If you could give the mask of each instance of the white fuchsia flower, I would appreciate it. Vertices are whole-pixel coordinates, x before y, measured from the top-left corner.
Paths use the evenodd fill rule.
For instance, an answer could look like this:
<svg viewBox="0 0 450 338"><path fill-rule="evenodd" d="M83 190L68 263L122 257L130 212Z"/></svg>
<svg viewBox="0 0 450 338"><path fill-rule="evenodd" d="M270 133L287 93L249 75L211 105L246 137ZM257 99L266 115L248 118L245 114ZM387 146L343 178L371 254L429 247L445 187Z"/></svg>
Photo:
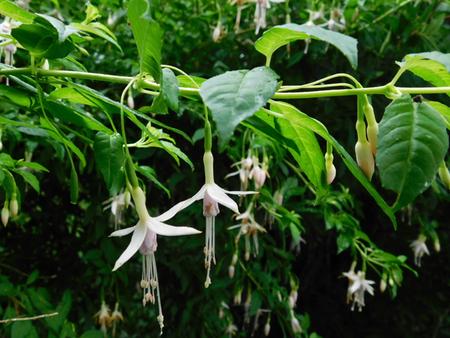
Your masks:
<svg viewBox="0 0 450 338"><path fill-rule="evenodd" d="M421 265L421 260L424 255L425 254L430 255L430 253L427 246L425 242L426 242L427 237L425 235L421 234L420 234L418 238L415 240L411 242L410 246L414 252L414 256L415 264L420 267Z"/></svg>
<svg viewBox="0 0 450 338"><path fill-rule="evenodd" d="M145 306L147 302L155 303L156 299L158 302L159 314L157 318L162 332L164 326L163 319L159 288L158 276L156 266L156 262L154 254L157 248L157 235L170 236L175 236L197 234L201 232L191 227L177 227L166 224L158 217L151 217L148 212L146 206L145 194L140 187L134 187L131 191L139 219L138 223L134 226L113 232L110 236L119 237L127 235L132 233L132 237L128 246L121 255L116 262L113 271L117 270L125 263L139 250L143 257L143 262L141 286L144 292L143 297L143 305ZM171 217L164 217L164 221L172 217L177 213L171 213Z"/></svg>
<svg viewBox="0 0 450 338"><path fill-rule="evenodd" d="M227 195L230 194L239 195L252 194L256 192L238 191L228 191L215 184L213 170L213 154L208 150L203 157L205 173L205 183L195 195L190 198L180 202L164 213L160 215L157 219L162 222L171 218L180 211L189 206L196 201L203 199L203 214L206 219L205 244L204 250L205 256L205 266L207 273L205 283L205 287L209 287L211 283L210 273L211 265L216 262L215 257L215 218L220 211L219 204L224 206L234 212L239 214L238 204Z"/></svg>
<svg viewBox="0 0 450 338"><path fill-rule="evenodd" d="M250 155L246 158L245 158L240 161L233 164L232 167L235 166L239 166L238 170L227 175L226 174L225 178L233 177L231 176L239 175L239 176L241 183L241 190L243 191L247 189L248 185L248 181L250 177L250 173L253 165L253 161Z"/></svg>
<svg viewBox="0 0 450 338"><path fill-rule="evenodd" d="M371 280L367 280L365 277L365 272L362 271L354 272L354 266L347 272L342 274L349 279L349 285L347 291L347 304L352 300L352 305L351 310L353 311L356 304L358 306L358 310L362 312L362 309L365 305L365 300L364 298L366 290L370 295L374 295L374 289L372 286L375 282Z"/></svg>

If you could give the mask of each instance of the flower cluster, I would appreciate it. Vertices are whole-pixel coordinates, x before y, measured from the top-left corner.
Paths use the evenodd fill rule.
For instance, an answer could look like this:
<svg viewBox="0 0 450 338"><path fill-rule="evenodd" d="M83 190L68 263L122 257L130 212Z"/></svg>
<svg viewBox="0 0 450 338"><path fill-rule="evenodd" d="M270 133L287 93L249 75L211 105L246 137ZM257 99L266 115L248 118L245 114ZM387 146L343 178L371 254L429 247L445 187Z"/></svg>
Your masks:
<svg viewBox="0 0 450 338"><path fill-rule="evenodd" d="M348 272L343 273L343 277L344 276L348 278L349 284L347 291L347 303L352 302L351 310L353 311L356 305L359 311L362 311L362 309L365 305L365 292L367 292L371 295L374 295L374 289L372 286L375 282L371 280L367 280L365 277L365 272L363 271L354 272L354 264Z"/></svg>

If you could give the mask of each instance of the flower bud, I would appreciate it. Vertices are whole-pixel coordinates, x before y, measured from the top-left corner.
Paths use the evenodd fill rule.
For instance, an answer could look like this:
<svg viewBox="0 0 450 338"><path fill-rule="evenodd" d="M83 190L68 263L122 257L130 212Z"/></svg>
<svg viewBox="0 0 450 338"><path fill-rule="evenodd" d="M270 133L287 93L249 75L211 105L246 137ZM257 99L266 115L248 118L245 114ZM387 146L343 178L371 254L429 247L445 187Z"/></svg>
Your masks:
<svg viewBox="0 0 450 338"><path fill-rule="evenodd" d="M215 43L219 42L222 37L222 35L223 31L221 22L219 21L213 31L212 35L212 39Z"/></svg>
<svg viewBox="0 0 450 338"><path fill-rule="evenodd" d="M236 265L238 260L238 257L236 253L234 254L233 255L231 264L234 265Z"/></svg>
<svg viewBox="0 0 450 338"><path fill-rule="evenodd" d="M450 173L444 162L440 165L438 172L440 178L446 187L446 188L450 190Z"/></svg>
<svg viewBox="0 0 450 338"><path fill-rule="evenodd" d="M235 273L235 269L234 265L230 265L228 268L228 273L230 278L232 279L234 277Z"/></svg>
<svg viewBox="0 0 450 338"><path fill-rule="evenodd" d="M42 69L45 70L49 70L50 68L48 59L45 59L43 64L42 65Z"/></svg>
<svg viewBox="0 0 450 338"><path fill-rule="evenodd" d="M382 293L386 290L387 286L387 275L388 274L384 273L383 272L382 277L380 281L380 292L382 292Z"/></svg>
<svg viewBox="0 0 450 338"><path fill-rule="evenodd" d="M236 294L234 296L234 304L237 305L241 304L242 300L242 290L238 290Z"/></svg>
<svg viewBox="0 0 450 338"><path fill-rule="evenodd" d="M265 336L269 336L271 328L270 324L271 323L267 322L264 327L264 334Z"/></svg>
<svg viewBox="0 0 450 338"><path fill-rule="evenodd" d="M130 206L131 200L131 195L129 191L127 189L124 193L124 198L125 208L128 208L129 204Z"/></svg>
<svg viewBox="0 0 450 338"><path fill-rule="evenodd" d="M17 199L13 196L13 198L10 202L10 213L11 217L13 217L17 216L19 208Z"/></svg>
<svg viewBox="0 0 450 338"><path fill-rule="evenodd" d="M364 103L363 108L364 114L367 120L367 136L371 149L373 155L375 156L376 154L377 148L378 128L378 124L376 120L373 108L371 104L368 101Z"/></svg>
<svg viewBox="0 0 450 338"><path fill-rule="evenodd" d="M441 248L439 238L436 236L434 239L433 243L434 249L436 252L440 252Z"/></svg>
<svg viewBox="0 0 450 338"><path fill-rule="evenodd" d="M327 184L331 184L335 178L336 176L336 169L333 163L333 161L334 157L332 153L326 153L325 156L325 164L326 174Z"/></svg>
<svg viewBox="0 0 450 338"><path fill-rule="evenodd" d="M291 322L291 326L293 333L301 333L302 331L302 329L299 322L296 317L292 316Z"/></svg>
<svg viewBox="0 0 450 338"><path fill-rule="evenodd" d="M10 214L9 209L6 203L1 212L1 219L4 226L6 226L8 223L9 218Z"/></svg>
<svg viewBox="0 0 450 338"><path fill-rule="evenodd" d="M127 105L130 107L128 108L134 109L135 107L134 99L131 93L129 93L127 99Z"/></svg>
<svg viewBox="0 0 450 338"><path fill-rule="evenodd" d="M250 178L254 180L255 184L255 188L258 190L259 189L264 185L266 178L266 171L263 169L258 165L255 165L250 173Z"/></svg>
<svg viewBox="0 0 450 338"><path fill-rule="evenodd" d="M358 141L355 146L356 159L359 166L369 180L371 180L372 176L374 172L374 160L370 144L366 141L364 142Z"/></svg>

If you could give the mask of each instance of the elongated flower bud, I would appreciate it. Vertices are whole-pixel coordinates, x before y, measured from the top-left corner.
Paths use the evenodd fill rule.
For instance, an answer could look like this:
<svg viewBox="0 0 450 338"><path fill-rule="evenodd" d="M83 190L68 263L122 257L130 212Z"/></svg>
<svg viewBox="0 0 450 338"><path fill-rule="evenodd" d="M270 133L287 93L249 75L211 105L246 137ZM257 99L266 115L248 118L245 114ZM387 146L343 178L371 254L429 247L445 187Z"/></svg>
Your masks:
<svg viewBox="0 0 450 338"><path fill-rule="evenodd" d="M374 171L374 160L370 144L366 141L364 142L358 141L355 146L356 159L359 166L369 180L372 178Z"/></svg>
<svg viewBox="0 0 450 338"><path fill-rule="evenodd" d="M439 168L438 173L440 178L446 187L450 190L450 173L447 167L446 166L445 162L442 162L442 163Z"/></svg>
<svg viewBox="0 0 450 338"><path fill-rule="evenodd" d="M371 147L371 150L374 156L376 155L377 148L378 128L378 124L376 120L373 108L371 104L367 102L366 102L363 107L364 114L366 118L367 122L367 137Z"/></svg>
<svg viewBox="0 0 450 338"><path fill-rule="evenodd" d="M265 336L269 336L271 328L270 324L271 323L267 322L264 327L264 334Z"/></svg>
<svg viewBox="0 0 450 338"><path fill-rule="evenodd" d="M382 293L386 290L387 286L387 277L388 277L386 273L384 273L383 272L382 277L380 281L380 292L382 292Z"/></svg>
<svg viewBox="0 0 450 338"><path fill-rule="evenodd" d="M17 199L14 196L13 198L10 202L10 215L13 217L17 216L19 208Z"/></svg>
<svg viewBox="0 0 450 338"><path fill-rule="evenodd" d="M325 164L326 174L327 184L331 184L334 180L336 176L336 169L333 163L333 159L334 157L332 153L326 153L325 156Z"/></svg>
<svg viewBox="0 0 450 338"><path fill-rule="evenodd" d="M8 224L10 213L9 209L6 203L1 212L1 219L4 226L6 226Z"/></svg>
<svg viewBox="0 0 450 338"><path fill-rule="evenodd" d="M228 268L228 270L229 278L232 279L234 277L235 273L235 267L234 265L230 265Z"/></svg>

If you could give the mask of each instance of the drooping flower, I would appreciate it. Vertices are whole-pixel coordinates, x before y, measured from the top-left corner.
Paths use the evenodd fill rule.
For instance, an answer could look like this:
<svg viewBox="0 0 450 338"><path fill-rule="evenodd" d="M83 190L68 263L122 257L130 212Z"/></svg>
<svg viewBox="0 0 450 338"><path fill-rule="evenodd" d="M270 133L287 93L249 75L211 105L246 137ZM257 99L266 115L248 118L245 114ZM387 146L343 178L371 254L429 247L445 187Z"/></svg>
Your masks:
<svg viewBox="0 0 450 338"><path fill-rule="evenodd" d="M430 255L430 253L427 246L425 242L426 242L427 237L425 235L421 234L420 234L418 238L415 240L411 242L410 246L412 249L414 253L414 260L416 265L420 267L421 265L421 260L424 255L425 254Z"/></svg>
<svg viewBox="0 0 450 338"><path fill-rule="evenodd" d="M358 310L362 312L362 309L365 305L365 300L364 298L366 290L370 295L374 295L374 289L372 286L375 282L371 280L367 280L365 277L365 272L362 271L354 272L354 267L353 265L349 271L342 274L349 279L349 285L347 291L347 304L352 300L352 305L351 310L353 311L356 305L358 306Z"/></svg>
<svg viewBox="0 0 450 338"><path fill-rule="evenodd" d="M220 211L219 204L222 205L236 213L239 214L238 204L230 198L227 194L242 195L256 193L252 191L228 191L223 189L214 182L213 163L213 154L208 150L203 157L205 173L205 183L195 195L190 198L180 202L164 213L156 218L162 222L171 218L180 211L189 206L196 201L203 199L203 214L206 220L205 243L204 251L205 257L205 266L207 273L205 283L205 287L209 287L211 283L210 272L211 266L215 261L215 218Z"/></svg>
<svg viewBox="0 0 450 338"><path fill-rule="evenodd" d="M242 191L247 190L248 186L248 182L250 177L250 173L252 169L253 163L253 161L249 154L249 156L245 158L244 158L240 161L233 164L232 166L238 166L239 168L238 170L229 174L224 177L226 178L231 177L236 175L240 175L239 176L241 183L241 189Z"/></svg>
<svg viewBox="0 0 450 338"><path fill-rule="evenodd" d="M97 323L101 326L101 330L105 336L106 337L107 332L107 328L110 326L111 322L111 315L110 310L107 304L103 301L102 302L100 310L93 316L96 318Z"/></svg>
<svg viewBox="0 0 450 338"><path fill-rule="evenodd" d="M124 218L124 213L125 211L131 203L131 199L130 192L127 190L124 192L116 195L103 202L105 206L103 210L111 209L112 218L114 219L114 228L117 229L119 225L123 224Z"/></svg>
<svg viewBox="0 0 450 338"><path fill-rule="evenodd" d="M253 205L250 205L248 209L243 213L237 216L236 215L236 220L241 221L241 223L230 227L228 229L240 228L238 235L236 237L236 241L237 243L242 235L245 239L245 260L250 260L251 244L251 239L253 242L253 247L254 251L253 254L256 258L259 252L258 232L266 233L266 229L264 227L257 223L251 210Z"/></svg>
<svg viewBox="0 0 450 338"><path fill-rule="evenodd" d="M143 290L143 305L145 306L147 302L155 303L157 300L159 312L157 319L160 326L161 332L164 326L163 319L159 288L158 276L156 266L155 254L157 247L157 235L170 236L175 236L197 234L201 232L191 227L177 227L166 224L158 217L151 217L148 212L146 206L145 194L140 187L134 187L131 191L139 221L135 226L123 229L113 232L110 236L117 237L124 236L132 233L132 237L128 246L121 255L116 262L113 271L117 270L135 254L139 250L143 257L142 278L140 284ZM177 213L171 213L171 217L164 217L164 220L168 220Z"/></svg>

